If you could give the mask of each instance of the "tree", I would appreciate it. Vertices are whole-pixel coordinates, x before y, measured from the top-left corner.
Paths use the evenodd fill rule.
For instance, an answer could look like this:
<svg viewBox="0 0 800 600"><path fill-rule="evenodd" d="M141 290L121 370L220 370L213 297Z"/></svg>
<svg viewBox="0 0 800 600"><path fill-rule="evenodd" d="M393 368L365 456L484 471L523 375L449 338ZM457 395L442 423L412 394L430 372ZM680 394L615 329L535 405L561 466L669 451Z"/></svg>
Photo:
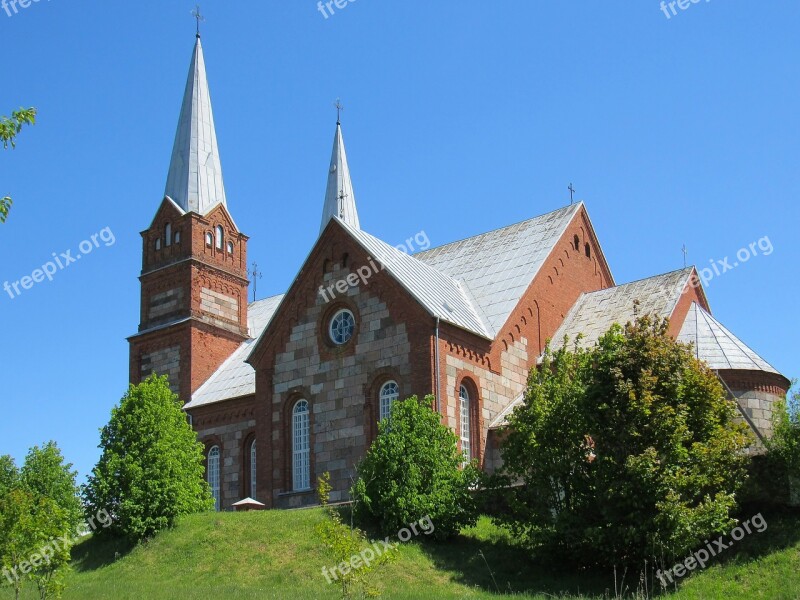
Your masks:
<svg viewBox="0 0 800 600"><path fill-rule="evenodd" d="M101 430L101 457L94 469L83 492L87 510L91 515L105 509L113 518L113 523L104 531L122 536L135 543L173 525L179 516L213 509L214 502L204 478L204 462L203 449L187 420L177 396L170 390L167 378L153 375L139 385L131 386L119 405L112 410L110 422Z"/></svg>
<svg viewBox="0 0 800 600"><path fill-rule="evenodd" d="M8 455L0 456L0 498L6 495L17 484L19 477L19 472L12 457Z"/></svg>
<svg viewBox="0 0 800 600"><path fill-rule="evenodd" d="M692 355L690 347L676 342L668 333L668 321L645 316L623 327L616 325L589 350L565 347L554 353L547 349L542 367L530 377L525 403L512 414L502 450L504 465L500 483L523 482L523 486L506 489L510 513L503 520L526 541L551 556L571 557L585 564L629 565L681 556L712 535L725 533L736 523L730 516L736 504L736 493L745 477L747 460L744 451L751 439L715 375Z"/></svg>
<svg viewBox="0 0 800 600"><path fill-rule="evenodd" d="M55 442L51 441L41 448L35 446L30 449L20 473L21 484L36 497L45 497L54 501L64 512L67 520L66 525L72 532L76 531L83 519L83 509L79 494L80 490L76 483L77 471L71 470L72 464L65 463L63 455Z"/></svg>
<svg viewBox="0 0 800 600"><path fill-rule="evenodd" d="M773 409L773 437L766 441L767 453L763 471L759 476L764 487L773 498L783 502L800 502L800 391L787 396L784 401L776 404Z"/></svg>
<svg viewBox="0 0 800 600"><path fill-rule="evenodd" d="M18 600L24 578L30 578L35 582L42 600L59 596L63 587L63 579L70 559L71 533L67 525L68 519L65 511L52 500L46 497L38 497L21 486L16 486L0 499L0 565L2 569L2 583L9 583L15 588L15 596Z"/></svg>
<svg viewBox="0 0 800 600"><path fill-rule="evenodd" d="M21 108L13 112L11 118L4 116L0 117L0 141L5 149L16 147L16 137L20 132L24 125L34 125L37 112L35 108L25 109ZM7 196L0 199L0 223L4 223L8 216L12 202L11 198Z"/></svg>
<svg viewBox="0 0 800 600"><path fill-rule="evenodd" d="M406 400L394 402L390 417L379 423L379 435L358 467L358 478L350 494L355 500L355 516L362 521L374 521L385 535L393 535L406 526L429 516L435 526L434 537L441 539L457 534L462 527L476 523L477 516L476 505L471 492L477 484L480 475L472 463L462 468L463 454L457 449L457 438L453 431L441 423L441 418L431 407L435 399L430 395L423 401L414 396Z"/></svg>

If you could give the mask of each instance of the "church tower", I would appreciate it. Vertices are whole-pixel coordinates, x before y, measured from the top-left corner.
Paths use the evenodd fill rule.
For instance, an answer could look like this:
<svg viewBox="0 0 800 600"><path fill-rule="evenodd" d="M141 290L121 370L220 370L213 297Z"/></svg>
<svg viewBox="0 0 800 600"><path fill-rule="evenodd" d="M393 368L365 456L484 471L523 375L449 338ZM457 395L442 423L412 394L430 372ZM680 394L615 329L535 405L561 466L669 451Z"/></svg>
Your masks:
<svg viewBox="0 0 800 600"><path fill-rule="evenodd" d="M228 210L201 41L198 33L192 58L170 164L164 198L149 228L142 232L141 313L138 333L130 338L130 380L134 385L153 373L168 375L171 386L183 402L188 402L196 389L248 338L247 303L248 280L246 246L248 238L240 232Z"/></svg>

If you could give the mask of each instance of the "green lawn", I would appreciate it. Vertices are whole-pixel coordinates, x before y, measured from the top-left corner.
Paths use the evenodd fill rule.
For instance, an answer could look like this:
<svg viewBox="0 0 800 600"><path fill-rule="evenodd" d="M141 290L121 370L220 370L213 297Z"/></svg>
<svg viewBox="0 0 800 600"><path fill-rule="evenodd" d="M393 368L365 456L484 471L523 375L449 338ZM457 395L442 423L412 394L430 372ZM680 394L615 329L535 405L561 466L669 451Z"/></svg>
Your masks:
<svg viewBox="0 0 800 600"><path fill-rule="evenodd" d="M161 599L338 598L337 587L327 584L321 573L323 566L332 566L327 553L314 538L314 524L325 518L321 510L207 514L184 518L176 529L160 534L154 541L130 551L91 539L74 548L74 569L68 579L65 599L157 600ZM519 598L594 598L613 597L614 582L613 573L590 574L532 564L526 552L512 544L505 533L483 518L476 528L465 531L461 539L447 544L404 544L397 560L379 570L375 579L385 598L399 599L426 598L495 598L513 593ZM680 589L664 599L800 599L800 515L765 514L769 526L766 532L749 536L707 569L687 579ZM14 598L10 588L2 588L0 598ZM36 597L32 588L22 595L27 599Z"/></svg>

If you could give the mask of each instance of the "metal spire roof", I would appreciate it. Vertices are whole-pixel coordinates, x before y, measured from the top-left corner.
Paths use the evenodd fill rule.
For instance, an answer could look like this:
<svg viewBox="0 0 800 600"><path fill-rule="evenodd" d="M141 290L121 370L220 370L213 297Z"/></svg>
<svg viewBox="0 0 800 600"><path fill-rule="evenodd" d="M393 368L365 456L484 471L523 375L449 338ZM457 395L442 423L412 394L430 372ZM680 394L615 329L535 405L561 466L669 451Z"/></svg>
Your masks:
<svg viewBox="0 0 800 600"><path fill-rule="evenodd" d="M164 195L174 200L183 210L205 214L219 203L226 205L226 199L206 71L201 42L198 34L190 67Z"/></svg>
<svg viewBox="0 0 800 600"><path fill-rule="evenodd" d="M341 129L341 123L337 121L336 132L334 141L320 231L320 235L333 217L338 217L353 228L360 229L359 217L357 212L354 192Z"/></svg>

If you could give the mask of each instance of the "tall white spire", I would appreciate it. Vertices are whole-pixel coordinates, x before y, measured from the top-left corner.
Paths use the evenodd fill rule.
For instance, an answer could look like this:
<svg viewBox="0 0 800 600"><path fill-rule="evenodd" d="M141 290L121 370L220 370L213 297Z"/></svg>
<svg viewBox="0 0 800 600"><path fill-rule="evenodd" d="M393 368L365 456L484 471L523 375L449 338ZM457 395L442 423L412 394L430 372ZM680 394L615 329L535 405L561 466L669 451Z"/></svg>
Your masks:
<svg viewBox="0 0 800 600"><path fill-rule="evenodd" d="M199 33L193 54L172 154L165 193L184 210L204 214L219 203L226 205L226 198L204 59Z"/></svg>
<svg viewBox="0 0 800 600"><path fill-rule="evenodd" d="M320 233L324 230L331 218L337 216L355 228L360 229L359 219L356 207L356 202L341 129L341 124L337 119L337 123L323 212Z"/></svg>

